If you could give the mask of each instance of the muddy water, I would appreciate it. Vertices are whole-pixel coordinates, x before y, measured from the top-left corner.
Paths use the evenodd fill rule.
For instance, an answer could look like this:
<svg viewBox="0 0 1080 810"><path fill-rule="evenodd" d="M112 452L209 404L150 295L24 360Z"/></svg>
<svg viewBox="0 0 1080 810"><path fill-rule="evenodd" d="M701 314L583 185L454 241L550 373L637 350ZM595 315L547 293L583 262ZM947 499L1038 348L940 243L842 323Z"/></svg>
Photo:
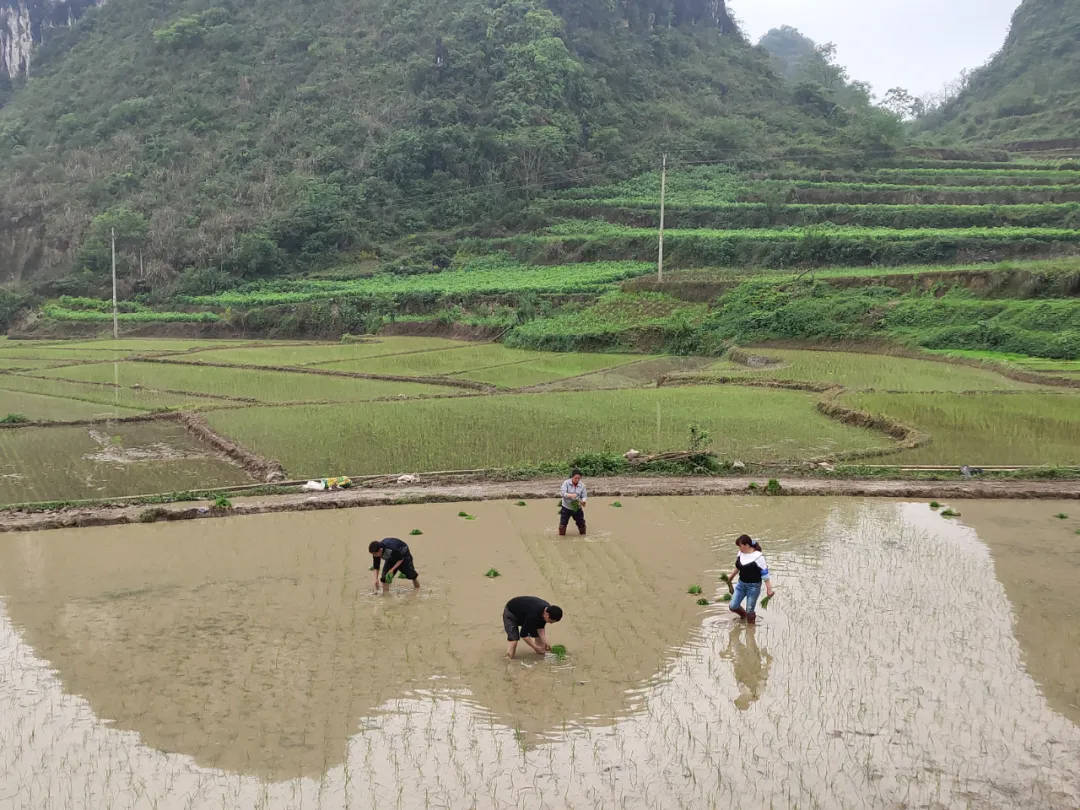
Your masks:
<svg viewBox="0 0 1080 810"><path fill-rule="evenodd" d="M554 502L466 504L476 521L459 519L457 505L423 505L0 537L0 806L71 807L719 807L737 799L744 806L999 806L1018 798L1056 808L1080 805L1080 735L1071 688L1078 679L1075 636L1029 631L1028 610L1055 616L1068 600L1045 602L1029 582L1006 574L994 535L1005 514L1037 542L1066 531L1065 521L1046 520L1066 505L963 502L961 523L948 522L921 504L830 499L646 498L590 505L590 537L554 537ZM723 605L698 606L686 587L700 583L713 598L732 559L731 538L743 530L763 538L780 592L756 629L733 623ZM571 649L565 662L528 655L505 663L499 613L509 595L544 595L567 610L550 639ZM410 538L424 587L416 594L404 583L387 596L372 593L368 539L423 530ZM1080 564L1063 541L1051 585L1065 594L1080 594Z"/></svg>

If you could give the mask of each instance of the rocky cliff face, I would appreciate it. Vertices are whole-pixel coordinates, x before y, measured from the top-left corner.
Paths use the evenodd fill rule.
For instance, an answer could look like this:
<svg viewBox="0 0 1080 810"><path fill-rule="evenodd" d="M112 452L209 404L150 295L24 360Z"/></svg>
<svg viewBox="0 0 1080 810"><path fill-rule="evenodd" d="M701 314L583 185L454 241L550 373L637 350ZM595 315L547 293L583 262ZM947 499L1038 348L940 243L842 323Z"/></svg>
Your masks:
<svg viewBox="0 0 1080 810"><path fill-rule="evenodd" d="M50 29L71 25L88 9L104 0L0 0L0 75L11 77L28 75L30 71L32 52L35 45L39 44Z"/></svg>

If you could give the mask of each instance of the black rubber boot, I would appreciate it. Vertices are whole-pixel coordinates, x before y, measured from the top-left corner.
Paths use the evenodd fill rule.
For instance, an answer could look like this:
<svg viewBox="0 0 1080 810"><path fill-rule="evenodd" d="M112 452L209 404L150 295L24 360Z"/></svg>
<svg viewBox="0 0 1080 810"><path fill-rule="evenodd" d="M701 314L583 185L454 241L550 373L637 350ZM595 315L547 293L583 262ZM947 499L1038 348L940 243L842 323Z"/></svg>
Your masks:
<svg viewBox="0 0 1080 810"><path fill-rule="evenodd" d="M756 612L750 612L746 614L747 622L752 625L756 623Z"/></svg>
<svg viewBox="0 0 1080 810"><path fill-rule="evenodd" d="M741 618L747 618L747 613L743 608L739 607L732 607L728 609L737 615Z"/></svg>
<svg viewBox="0 0 1080 810"><path fill-rule="evenodd" d="M558 533L561 537L566 535L566 526L559 526Z"/></svg>

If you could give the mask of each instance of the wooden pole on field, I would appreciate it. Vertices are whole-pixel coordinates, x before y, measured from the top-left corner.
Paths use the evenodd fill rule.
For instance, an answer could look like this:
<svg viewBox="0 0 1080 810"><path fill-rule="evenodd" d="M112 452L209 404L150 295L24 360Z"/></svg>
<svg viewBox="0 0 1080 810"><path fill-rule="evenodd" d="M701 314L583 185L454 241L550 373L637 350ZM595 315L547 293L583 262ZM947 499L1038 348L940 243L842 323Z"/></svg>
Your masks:
<svg viewBox="0 0 1080 810"><path fill-rule="evenodd" d="M115 232L115 228L111 228L111 246L112 268L112 292L113 314L113 334L114 340L118 338L118 321L116 263Z"/></svg>
<svg viewBox="0 0 1080 810"><path fill-rule="evenodd" d="M662 162L662 176L660 202L659 233L658 248L658 282L663 282L663 261L664 239L665 200L666 194L666 162L667 156L665 152Z"/></svg>

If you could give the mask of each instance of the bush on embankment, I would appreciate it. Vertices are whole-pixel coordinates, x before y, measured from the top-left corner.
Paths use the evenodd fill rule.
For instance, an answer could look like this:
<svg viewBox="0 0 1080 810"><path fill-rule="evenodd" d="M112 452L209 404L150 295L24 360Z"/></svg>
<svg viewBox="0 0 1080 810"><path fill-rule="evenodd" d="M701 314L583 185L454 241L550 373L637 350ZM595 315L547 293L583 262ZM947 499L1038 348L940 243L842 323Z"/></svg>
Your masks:
<svg viewBox="0 0 1080 810"><path fill-rule="evenodd" d="M631 294L612 292L602 296L590 306L567 306L549 317L537 318L520 325L505 336L504 342L507 346L552 351L660 351L671 353L691 353L699 346L694 336L696 326L706 314L706 305L685 302L663 293L645 293Z"/></svg>
<svg viewBox="0 0 1080 810"><path fill-rule="evenodd" d="M665 256L672 267L792 267L897 265L954 262L970 255L1001 259L1080 250L1080 229L987 228L983 229L932 229L846 228L825 226L782 230L673 230L665 233ZM653 229L623 227L607 223L585 222L557 226L548 234L519 236L491 241L488 246L512 252L522 261L543 264L608 260L614 258L643 260L656 256L657 234Z"/></svg>
<svg viewBox="0 0 1080 810"><path fill-rule="evenodd" d="M888 338L923 347L1004 351L1049 358L1080 357L1080 300L985 300L955 291L939 297L932 292L902 294L892 288L881 286L841 290L820 282L781 284L750 280L726 295L699 327L699 345L714 345L722 339L746 342L777 339L794 340L858 340Z"/></svg>
<svg viewBox="0 0 1080 810"><path fill-rule="evenodd" d="M680 304L666 295L668 310L634 320L635 299L658 294L619 294L606 296L592 308L566 308L547 318L539 318L514 328L504 339L508 346L559 351L638 350L645 348L677 354L719 355L732 344L773 340L840 341L888 340L925 348L999 351L1049 358L1072 358L1080 356L1080 299L978 299L963 291L904 292L884 285L842 289L820 281L779 281L774 278L745 281L721 297L706 315L701 305Z"/></svg>

